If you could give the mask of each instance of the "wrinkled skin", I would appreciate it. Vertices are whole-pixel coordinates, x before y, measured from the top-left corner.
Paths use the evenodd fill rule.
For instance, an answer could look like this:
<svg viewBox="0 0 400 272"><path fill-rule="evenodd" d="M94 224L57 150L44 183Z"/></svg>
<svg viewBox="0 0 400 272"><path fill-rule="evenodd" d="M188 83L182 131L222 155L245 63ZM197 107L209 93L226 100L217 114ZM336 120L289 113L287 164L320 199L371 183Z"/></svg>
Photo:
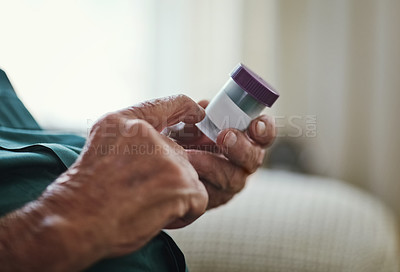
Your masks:
<svg viewBox="0 0 400 272"><path fill-rule="evenodd" d="M180 95L150 101L106 115L93 126L83 151L75 163L52 184L48 187L39 199L0 219L0 263L5 264L4 271L71 271L83 269L101 258L125 254L136 250L143 246L163 228L179 228L191 223L204 213L206 209L218 206L226 202L244 187L247 176L255 171L261 164L265 153L264 148L271 143L275 135L274 123L264 115L253 121L245 133L232 129L221 131L215 144L199 132L194 124L204 119L206 102L200 102L201 107L186 96ZM180 131L170 129L167 136L162 133L163 129L182 121L187 125Z"/></svg>
<svg viewBox="0 0 400 272"><path fill-rule="evenodd" d="M196 123L204 117L204 110L186 96L177 96L152 100L118 112L107 114L93 126L83 152L74 165L48 188L43 197L59 203L65 198L66 202L75 204L74 214L83 217L75 210L86 212L85 216L90 216L101 225L107 235L105 240L110 256L125 254L136 250L145 244L163 228L179 228L189 224L203 214L207 207L208 196L204 186L199 180L197 173L188 160L188 156L183 148L167 137L159 133L166 126L182 121L189 123Z"/></svg>

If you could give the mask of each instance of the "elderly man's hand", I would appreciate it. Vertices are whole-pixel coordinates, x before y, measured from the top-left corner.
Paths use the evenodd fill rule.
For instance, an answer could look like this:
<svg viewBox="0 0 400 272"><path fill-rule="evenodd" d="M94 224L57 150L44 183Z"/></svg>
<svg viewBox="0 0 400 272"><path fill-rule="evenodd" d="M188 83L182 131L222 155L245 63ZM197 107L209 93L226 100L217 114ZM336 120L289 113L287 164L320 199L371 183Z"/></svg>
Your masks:
<svg viewBox="0 0 400 272"><path fill-rule="evenodd" d="M216 207L225 203L231 199L235 194L242 190L249 175L256 171L258 167L262 164L265 153L265 148L272 144L276 134L274 119L264 115L262 115L252 121L246 132L239 131L235 129L228 129L221 131L218 136L216 144L199 131L197 127L192 124L186 124L182 129L170 128L166 130L170 137L174 138L179 144L185 147L191 163L199 174L201 180L205 186L209 195L208 209ZM200 101L199 104L204 108L208 105L208 101Z"/></svg>
<svg viewBox="0 0 400 272"><path fill-rule="evenodd" d="M203 214L207 206L208 194L197 173L188 160L188 156L182 147L159 132L165 127L183 121L187 123L195 123L204 118L204 110L196 103L187 97L181 95L146 102L124 110L108 114L96 123L92 129L83 152L74 164L50 186L46 190L35 206L44 207L38 210L45 213L47 224L63 222L72 228L81 242L76 246L81 250L87 246L94 247L98 257L121 255L134 251L144 245L164 227L175 228L187 225Z"/></svg>

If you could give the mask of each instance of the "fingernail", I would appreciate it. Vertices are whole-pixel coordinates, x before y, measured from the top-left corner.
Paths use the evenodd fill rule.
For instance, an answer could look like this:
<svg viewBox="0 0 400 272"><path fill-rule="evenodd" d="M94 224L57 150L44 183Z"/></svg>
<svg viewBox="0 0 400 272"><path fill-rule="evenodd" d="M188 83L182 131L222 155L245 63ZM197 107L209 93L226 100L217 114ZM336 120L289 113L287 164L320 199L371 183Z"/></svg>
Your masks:
<svg viewBox="0 0 400 272"><path fill-rule="evenodd" d="M223 145L226 147L232 147L237 141L237 137L234 132L230 131L225 135L223 142Z"/></svg>
<svg viewBox="0 0 400 272"><path fill-rule="evenodd" d="M256 124L256 132L258 136L263 136L266 130L266 126L264 122L262 121L258 121Z"/></svg>

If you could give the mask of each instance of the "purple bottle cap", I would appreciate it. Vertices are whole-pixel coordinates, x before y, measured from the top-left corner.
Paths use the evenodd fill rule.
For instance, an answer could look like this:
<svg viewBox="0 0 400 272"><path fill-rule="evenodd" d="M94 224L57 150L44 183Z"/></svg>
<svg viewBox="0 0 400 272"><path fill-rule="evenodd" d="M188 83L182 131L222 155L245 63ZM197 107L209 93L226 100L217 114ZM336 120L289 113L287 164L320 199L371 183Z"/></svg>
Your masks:
<svg viewBox="0 0 400 272"><path fill-rule="evenodd" d="M230 75L233 80L245 91L260 102L266 106L271 107L278 98L279 94L273 87L251 70L240 62L231 73Z"/></svg>

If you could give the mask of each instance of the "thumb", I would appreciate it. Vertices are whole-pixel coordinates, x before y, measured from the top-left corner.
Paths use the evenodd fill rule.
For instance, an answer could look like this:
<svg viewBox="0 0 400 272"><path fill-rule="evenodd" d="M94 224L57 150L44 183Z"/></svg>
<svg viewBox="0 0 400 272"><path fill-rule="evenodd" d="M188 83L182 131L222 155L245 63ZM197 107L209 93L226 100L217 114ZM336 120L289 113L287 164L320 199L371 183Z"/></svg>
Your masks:
<svg viewBox="0 0 400 272"><path fill-rule="evenodd" d="M186 95L175 95L146 101L128 108L119 112L129 119L142 119L151 124L154 128L160 132L166 127L179 123L181 121L191 124L195 124L203 119L205 115L204 109Z"/></svg>

